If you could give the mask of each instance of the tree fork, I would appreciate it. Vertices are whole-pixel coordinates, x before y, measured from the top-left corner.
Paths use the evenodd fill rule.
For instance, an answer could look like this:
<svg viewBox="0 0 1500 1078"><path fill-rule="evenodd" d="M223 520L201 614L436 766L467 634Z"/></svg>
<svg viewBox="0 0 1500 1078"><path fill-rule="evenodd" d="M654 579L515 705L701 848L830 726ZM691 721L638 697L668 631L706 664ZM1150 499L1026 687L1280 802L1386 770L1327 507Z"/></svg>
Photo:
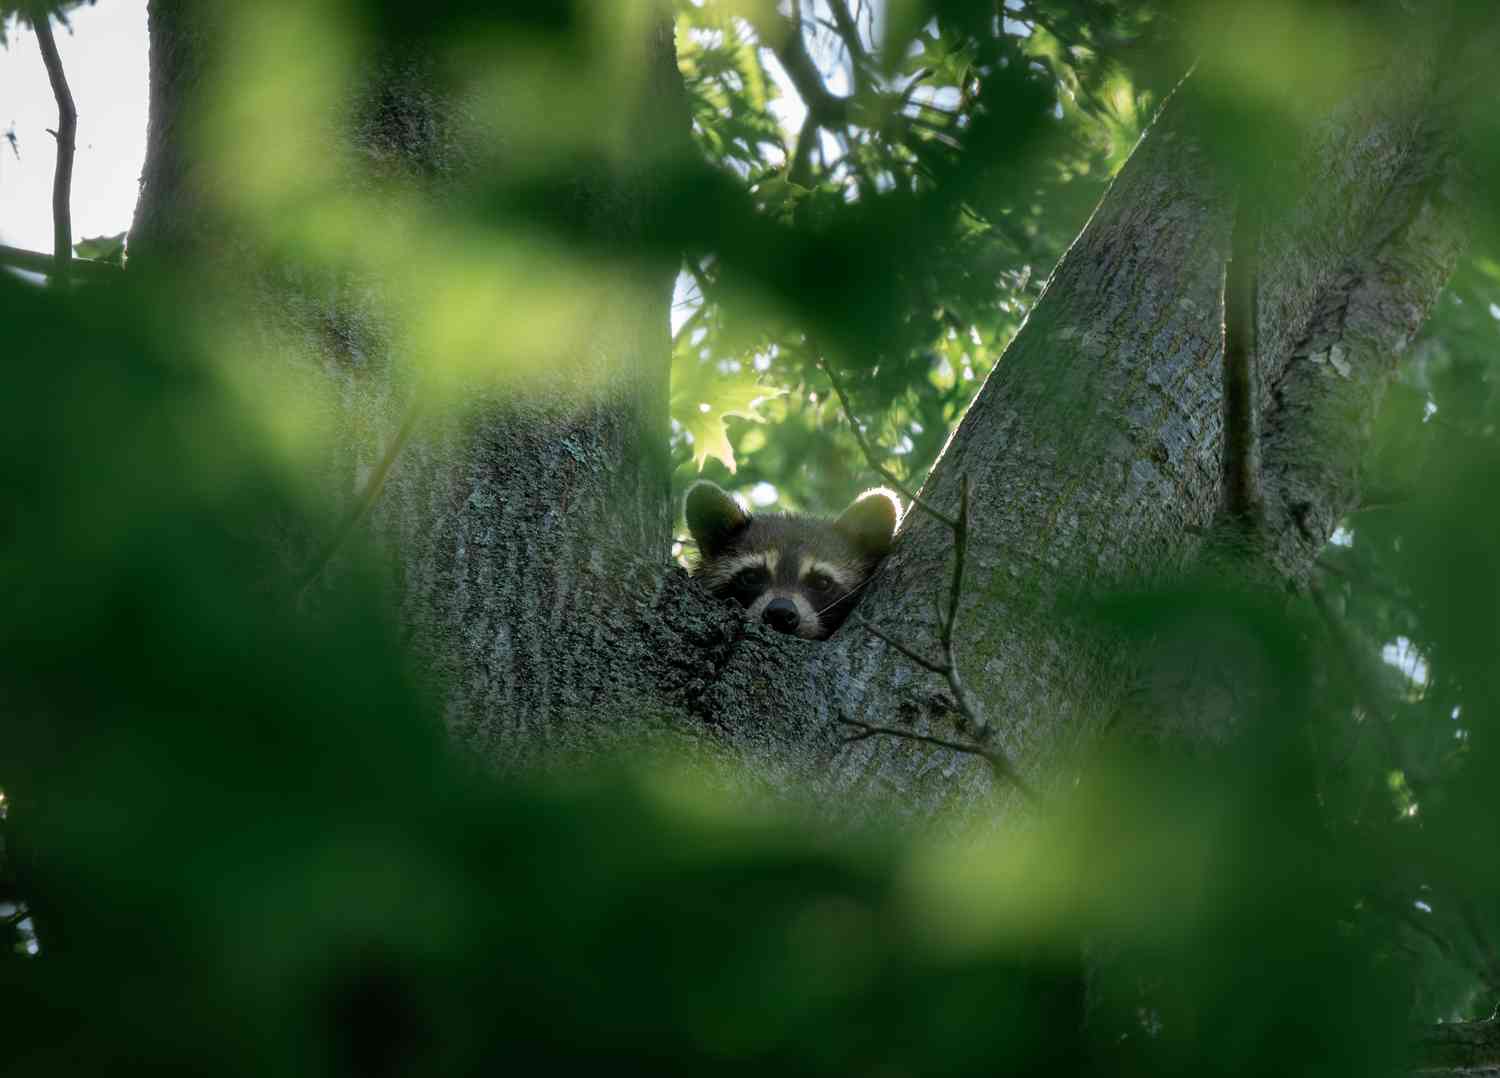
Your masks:
<svg viewBox="0 0 1500 1078"><path fill-rule="evenodd" d="M915 817L950 809L991 813L998 780L978 758L968 767L948 749L875 737L848 747L836 736L840 712L877 726L926 728L952 714L936 684L894 649L852 629L817 647L741 627L664 563L671 513L664 465L644 458L666 425L666 281L660 305L621 315L589 348L593 370L608 373L609 392L572 410L548 409L543 401L493 402L459 423L435 417L405 447L370 520L394 552L402 614L446 689L452 727L482 757L497 763L546 748L611 743L644 725L692 738L715 736L742 748L771 786L807 794L839 813L866 797L898 801ZM1132 682L1118 654L1055 616L1061 595L1191 563L1221 500L1222 304L1231 207L1174 99L1143 137L965 417L919 496L949 518L958 512L960 476L968 476L971 526L962 599L964 685L995 716L996 744L1042 790L1071 753L1101 731ZM1265 226L1259 349L1268 504L1275 544L1291 497L1314 505L1314 531L1343 504L1327 469L1309 473L1291 493L1291 434L1343 422L1333 410L1302 406L1302 378L1323 373L1302 348L1323 309L1344 309L1355 291L1345 271L1374 251L1417 267L1397 305L1356 302L1358 327L1384 342L1409 334L1438 293L1457 249L1441 204L1413 214L1414 177L1441 167L1413 117L1431 104L1431 81L1422 60L1407 55L1360 90L1311 154L1324 180L1305 202ZM171 141L195 95L225 7L183 2L152 4L152 131L137 225L145 231L136 254L191 248L178 237L214 238L211 193L192 187L185 152ZM914 513L858 613L919 654L938 654L940 640L923 638L933 581L951 576L951 534L938 520ZM321 366L364 421L351 430L394 430L393 393L334 355ZM1370 409L1390 370L1373 349L1354 389ZM661 94L672 92L671 28L664 24L651 51ZM352 460L329 467L333 497L357 497ZM1353 431L1317 461L1351 469L1359 439ZM1315 551L1289 548L1286 573L1305 571ZM1385 218L1399 204L1418 228L1392 231ZM627 186L600 208L634 206Z"/></svg>

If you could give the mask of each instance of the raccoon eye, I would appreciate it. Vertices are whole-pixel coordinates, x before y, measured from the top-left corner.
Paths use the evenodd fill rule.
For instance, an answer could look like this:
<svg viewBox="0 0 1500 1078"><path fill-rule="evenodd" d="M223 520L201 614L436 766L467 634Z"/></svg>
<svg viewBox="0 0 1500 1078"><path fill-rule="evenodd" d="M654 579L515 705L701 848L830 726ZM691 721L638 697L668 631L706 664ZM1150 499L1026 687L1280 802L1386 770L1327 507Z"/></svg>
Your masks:
<svg viewBox="0 0 1500 1078"><path fill-rule="evenodd" d="M757 595L768 587L770 583L769 573L764 567L752 566L740 570L732 579L732 586L739 592L743 594Z"/></svg>
<svg viewBox="0 0 1500 1078"><path fill-rule="evenodd" d="M834 582L828 574L820 571L814 571L805 578L805 585L815 591L828 591L834 587Z"/></svg>

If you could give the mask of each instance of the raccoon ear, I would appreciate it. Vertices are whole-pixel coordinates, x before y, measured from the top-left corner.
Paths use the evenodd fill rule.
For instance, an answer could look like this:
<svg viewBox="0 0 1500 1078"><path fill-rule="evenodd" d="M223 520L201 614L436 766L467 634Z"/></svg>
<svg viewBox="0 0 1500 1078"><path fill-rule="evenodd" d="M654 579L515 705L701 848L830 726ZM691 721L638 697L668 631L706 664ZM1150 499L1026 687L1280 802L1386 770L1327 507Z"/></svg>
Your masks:
<svg viewBox="0 0 1500 1078"><path fill-rule="evenodd" d="M734 537L750 523L750 516L733 497L710 481L700 480L690 485L685 497L685 515L690 532L698 544L701 553L711 555L722 551Z"/></svg>
<svg viewBox="0 0 1500 1078"><path fill-rule="evenodd" d="M886 488L874 488L863 493L836 521L834 527L869 556L877 558L884 557L892 546L895 530L901 514L901 504L896 494Z"/></svg>

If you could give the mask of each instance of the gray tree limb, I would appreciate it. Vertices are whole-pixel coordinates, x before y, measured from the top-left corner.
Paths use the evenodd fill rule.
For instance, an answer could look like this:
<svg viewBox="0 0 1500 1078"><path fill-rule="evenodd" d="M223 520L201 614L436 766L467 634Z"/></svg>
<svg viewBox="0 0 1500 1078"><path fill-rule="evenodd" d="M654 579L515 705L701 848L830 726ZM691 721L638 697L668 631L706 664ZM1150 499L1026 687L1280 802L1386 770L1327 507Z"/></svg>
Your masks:
<svg viewBox="0 0 1500 1078"><path fill-rule="evenodd" d="M72 257L71 184L75 153L78 113L58 51L49 16L43 16L32 20L39 47L58 109L58 127L53 133L57 142L53 195L54 246L54 271L61 277L67 274Z"/></svg>

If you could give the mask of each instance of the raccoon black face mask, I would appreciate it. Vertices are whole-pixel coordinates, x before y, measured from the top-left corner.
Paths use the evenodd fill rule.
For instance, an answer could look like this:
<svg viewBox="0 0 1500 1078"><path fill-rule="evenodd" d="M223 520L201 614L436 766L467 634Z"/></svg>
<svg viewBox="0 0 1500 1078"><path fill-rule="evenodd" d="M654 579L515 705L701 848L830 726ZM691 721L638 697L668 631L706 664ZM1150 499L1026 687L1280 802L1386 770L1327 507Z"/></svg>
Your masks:
<svg viewBox="0 0 1500 1078"><path fill-rule="evenodd" d="M707 480L691 485L685 499L686 521L699 550L694 575L717 597L737 601L752 618L763 620L774 629L808 639L825 639L840 625L857 602L863 588L890 549L901 510L897 496L882 487L865 492L836 521L791 514L751 515L723 490Z"/></svg>

